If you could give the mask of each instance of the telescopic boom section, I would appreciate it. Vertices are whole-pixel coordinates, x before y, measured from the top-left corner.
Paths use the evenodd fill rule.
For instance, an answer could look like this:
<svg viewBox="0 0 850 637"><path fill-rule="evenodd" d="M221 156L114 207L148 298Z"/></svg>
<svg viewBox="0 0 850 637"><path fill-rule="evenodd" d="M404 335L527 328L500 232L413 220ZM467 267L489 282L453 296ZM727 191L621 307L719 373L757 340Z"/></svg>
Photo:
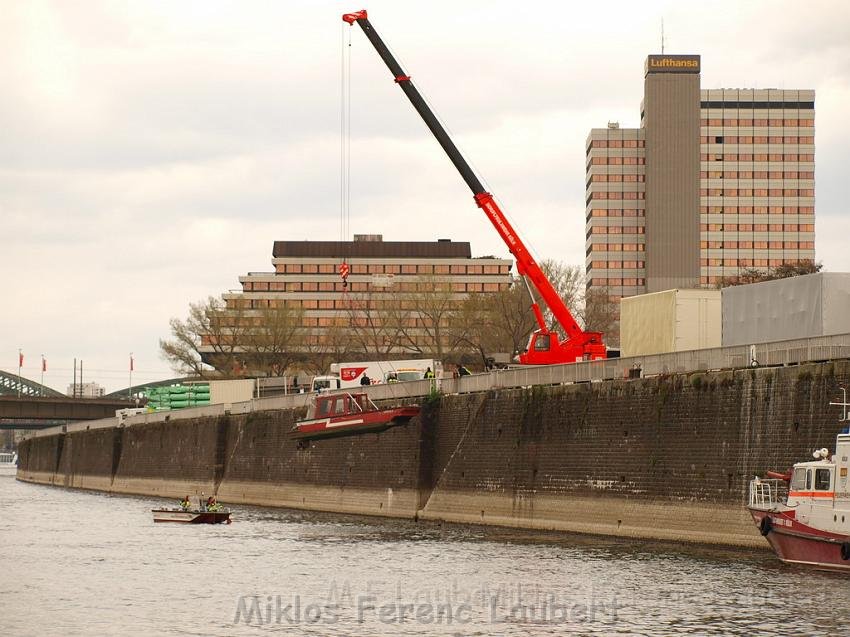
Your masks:
<svg viewBox="0 0 850 637"><path fill-rule="evenodd" d="M502 212L491 194L487 192L446 131L368 20L366 9L341 16L346 23L359 25L380 56L407 97L433 134L473 193L477 205L482 208L516 260L519 274L529 280L543 299L566 334L566 338L562 342L557 333L549 331L539 307L532 294L532 307L539 327L531 336L527 351L520 355L520 362L527 364L551 364L605 358L606 352L601 333L583 331Z"/></svg>

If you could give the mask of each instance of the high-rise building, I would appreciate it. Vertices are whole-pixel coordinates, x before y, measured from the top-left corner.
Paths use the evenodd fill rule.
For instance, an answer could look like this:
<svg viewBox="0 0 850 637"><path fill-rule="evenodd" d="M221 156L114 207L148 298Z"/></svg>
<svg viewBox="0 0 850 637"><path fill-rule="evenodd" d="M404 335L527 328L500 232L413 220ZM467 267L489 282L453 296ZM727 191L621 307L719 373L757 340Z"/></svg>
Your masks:
<svg viewBox="0 0 850 637"><path fill-rule="evenodd" d="M625 129L614 123L589 133L586 145L586 267L589 288L606 288L614 298L668 289L712 286L747 269L769 269L789 262L814 261L814 91L767 89L700 89L700 57L695 55L650 55L646 62L640 129Z"/></svg>

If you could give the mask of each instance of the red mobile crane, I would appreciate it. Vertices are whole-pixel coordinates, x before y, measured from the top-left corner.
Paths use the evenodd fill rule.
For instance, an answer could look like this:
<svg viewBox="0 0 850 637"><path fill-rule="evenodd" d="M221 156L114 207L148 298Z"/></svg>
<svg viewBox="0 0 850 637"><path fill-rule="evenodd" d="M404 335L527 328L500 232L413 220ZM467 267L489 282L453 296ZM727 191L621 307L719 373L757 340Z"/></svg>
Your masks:
<svg viewBox="0 0 850 637"><path fill-rule="evenodd" d="M403 70L368 20L366 10L344 14L341 18L350 25L358 24L391 72L393 77L436 138L473 193L477 205L482 208L516 260L518 273L523 277L532 300L532 308L539 327L531 335L526 351L520 354L519 361L524 364L555 364L606 358L606 349L600 332L590 332L582 330L539 266L518 236L496 203L491 193L486 191L443 127L413 84L410 77ZM543 315L529 285L529 279L538 291L565 333L563 341L558 333L547 328Z"/></svg>

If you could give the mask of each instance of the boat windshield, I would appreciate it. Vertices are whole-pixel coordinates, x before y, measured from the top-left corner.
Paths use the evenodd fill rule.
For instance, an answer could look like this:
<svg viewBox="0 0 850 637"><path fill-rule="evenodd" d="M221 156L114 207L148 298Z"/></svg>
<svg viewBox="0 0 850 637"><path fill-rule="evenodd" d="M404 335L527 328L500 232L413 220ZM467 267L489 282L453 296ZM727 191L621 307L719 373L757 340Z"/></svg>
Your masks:
<svg viewBox="0 0 850 637"><path fill-rule="evenodd" d="M806 489L806 481L807 473L806 469L801 467L802 468L795 468L791 484L791 490L798 491L802 491Z"/></svg>

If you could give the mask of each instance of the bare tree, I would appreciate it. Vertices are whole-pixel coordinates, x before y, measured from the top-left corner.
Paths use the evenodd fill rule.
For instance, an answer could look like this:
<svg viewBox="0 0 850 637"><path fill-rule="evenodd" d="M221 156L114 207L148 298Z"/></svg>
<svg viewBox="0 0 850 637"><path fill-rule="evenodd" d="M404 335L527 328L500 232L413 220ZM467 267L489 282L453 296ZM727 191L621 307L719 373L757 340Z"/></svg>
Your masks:
<svg viewBox="0 0 850 637"><path fill-rule="evenodd" d="M349 327L353 346L367 356L379 359L385 359L400 347L403 337L401 326L409 312L399 301L396 294L369 291L350 297L352 303L348 309Z"/></svg>
<svg viewBox="0 0 850 637"><path fill-rule="evenodd" d="M512 355L523 350L526 346L529 334L536 326L535 320L526 288L519 278L515 278L511 286L498 292L470 295L462 305L455 317L453 335L457 349L463 348L469 352L474 352L485 361L487 357L495 353L506 353Z"/></svg>
<svg viewBox="0 0 850 637"><path fill-rule="evenodd" d="M411 351L442 360L451 350L450 328L458 311L459 300L452 290L450 281L446 278L432 275L424 275L409 283L410 289L400 294L398 299L404 311L398 312L393 318L399 321L400 344Z"/></svg>
<svg viewBox="0 0 850 637"><path fill-rule="evenodd" d="M585 282L585 276L581 266L568 264L551 259L541 261L541 268L559 296L574 317L579 317ZM540 299L546 322L549 329L560 328L550 308Z"/></svg>
<svg viewBox="0 0 850 637"><path fill-rule="evenodd" d="M328 373L331 363L360 358L364 353L352 347L351 338L351 332L347 326L348 321L346 316L336 318L331 326L327 327L323 334L315 334L316 338L306 338L304 345L305 356L302 364L305 371L312 374Z"/></svg>
<svg viewBox="0 0 850 637"><path fill-rule="evenodd" d="M280 304L273 307L265 307L250 312L251 316L246 316L245 320L250 323L250 328L245 330L242 346L244 363L254 373L269 376L280 376L286 374L295 363L305 358L305 343L307 339L306 329L303 324L304 312L303 308Z"/></svg>
<svg viewBox="0 0 850 637"><path fill-rule="evenodd" d="M603 339L606 345L613 347L619 346L619 302L612 298L607 288L594 287L586 291L584 301L584 308L580 315L586 331L603 332Z"/></svg>
<svg viewBox="0 0 850 637"><path fill-rule="evenodd" d="M242 368L239 350L245 328L244 311L241 305L227 310L223 300L210 297L205 301L191 303L188 317L183 321L173 317L169 322L172 339L159 341L161 355L177 373L197 376L201 378L239 376Z"/></svg>

